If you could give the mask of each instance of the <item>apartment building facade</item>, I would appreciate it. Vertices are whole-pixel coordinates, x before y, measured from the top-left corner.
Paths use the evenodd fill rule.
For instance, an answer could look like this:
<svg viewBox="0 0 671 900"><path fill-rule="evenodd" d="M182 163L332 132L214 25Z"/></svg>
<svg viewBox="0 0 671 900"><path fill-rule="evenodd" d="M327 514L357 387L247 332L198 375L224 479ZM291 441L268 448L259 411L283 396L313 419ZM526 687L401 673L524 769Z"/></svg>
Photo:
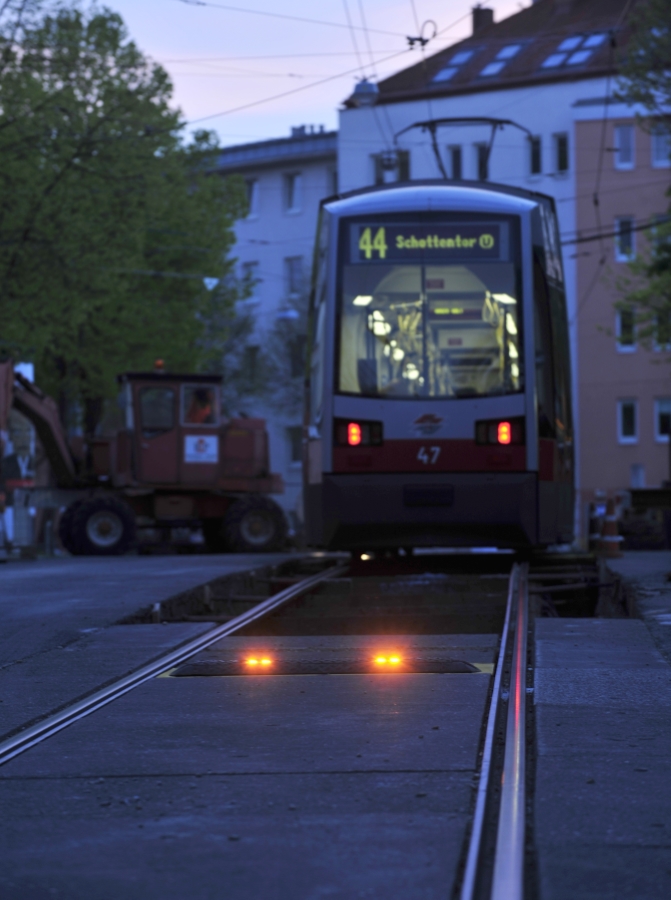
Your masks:
<svg viewBox="0 0 671 900"><path fill-rule="evenodd" d="M576 243L565 247L565 253L575 256L576 278L582 475L581 490L584 504L598 491L610 493L630 487L657 487L670 478L669 435L671 416L671 346L662 336L641 342L632 310L615 306L625 300L628 282L633 289L637 282L629 267L636 254L645 256L654 237L654 223L668 215L669 199L667 193L671 180L671 139L663 123L638 120L633 110L615 102L604 105L602 97L577 105L574 131L576 150ZM598 207L593 200L598 191Z"/></svg>
<svg viewBox="0 0 671 900"><path fill-rule="evenodd" d="M638 415L637 428L643 429L643 417L657 415L663 429L670 390L664 388L664 369L653 366L639 346L617 343L616 276L626 270L626 261L610 238L609 265L601 264L596 275L591 271L594 245L572 243L583 234L631 227L665 210L664 187L668 182L668 166L650 162L645 172L642 161L654 152L648 136L639 127L633 136L639 167L616 168L617 155L609 150L617 138L618 123L632 125L639 110L616 107L611 100L617 84L617 59L628 38L636 5L623 0L540 0L498 24L491 9L474 8L471 37L375 85L361 84L345 102L339 128L339 177L343 191L392 180L434 178L485 180L542 192L555 197L563 244L573 370L573 394L576 424L577 531L584 530L584 502L597 489L614 491L644 480L650 485L663 478L663 433L647 438L637 430L637 444L623 436L632 415ZM594 190L600 192L602 229L594 221ZM647 382L645 390L632 387L635 367L636 377ZM616 419L606 423L606 409L614 406ZM663 139L655 136L655 152L662 154ZM633 241L643 241L633 229ZM665 355L652 352L655 360Z"/></svg>
<svg viewBox="0 0 671 900"><path fill-rule="evenodd" d="M292 323L300 317L300 310L306 303L319 201L337 190L336 134L320 128L302 126L293 128L289 137L229 147L221 150L216 169L222 175L237 173L244 178L249 204L249 214L235 225L236 243L232 253L236 256L239 276L251 286L251 296L239 304L238 314L250 316L254 323L253 331L246 339L242 362L253 384L255 369L263 370L264 359L276 346L278 323ZM282 473L285 483L285 493L276 497L293 527L300 527L301 509L301 462L302 410L299 403L277 403L262 391L244 398L244 413L265 417L268 425L272 471ZM288 362L287 379L301 379L303 373L300 340L295 348L287 347Z"/></svg>

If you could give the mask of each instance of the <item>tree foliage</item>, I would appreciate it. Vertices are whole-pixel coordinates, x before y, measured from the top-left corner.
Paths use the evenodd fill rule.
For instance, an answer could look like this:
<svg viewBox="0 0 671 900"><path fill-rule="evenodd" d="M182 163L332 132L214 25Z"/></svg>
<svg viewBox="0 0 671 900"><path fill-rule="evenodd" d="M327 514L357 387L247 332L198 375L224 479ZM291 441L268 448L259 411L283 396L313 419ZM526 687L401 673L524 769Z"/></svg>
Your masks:
<svg viewBox="0 0 671 900"><path fill-rule="evenodd" d="M641 119L641 124L649 130L663 128L667 133L671 132L671 0L649 0L637 5L632 34L620 67L619 98L629 103L643 105L650 115ZM617 306L633 310L636 319L638 339L645 345L671 346L671 208L666 219L648 232L649 248L647 254L634 260L629 266L635 281L628 280L623 286L624 298ZM671 188L666 195L671 196Z"/></svg>
<svg viewBox="0 0 671 900"><path fill-rule="evenodd" d="M170 107L172 87L164 69L146 59L129 38L120 16L104 8L48 7L33 0L0 3L0 294L1 336L5 351L35 361L40 385L77 405L93 404L114 391L115 375L126 369L146 369L160 356L172 370L193 370L211 359L214 345L224 338L237 294L229 252L233 242L232 224L246 210L242 182L210 174L209 166L217 148L212 135L202 132L188 144L180 137L184 124L179 113ZM218 279L216 289L208 291L202 278Z"/></svg>

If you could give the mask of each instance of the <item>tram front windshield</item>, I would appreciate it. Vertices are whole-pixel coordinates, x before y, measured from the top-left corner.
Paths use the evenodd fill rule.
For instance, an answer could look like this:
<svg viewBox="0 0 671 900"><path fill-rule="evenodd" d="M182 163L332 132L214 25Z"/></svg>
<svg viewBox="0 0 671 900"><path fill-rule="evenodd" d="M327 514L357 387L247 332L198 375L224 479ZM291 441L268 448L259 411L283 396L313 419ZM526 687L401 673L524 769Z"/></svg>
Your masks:
<svg viewBox="0 0 671 900"><path fill-rule="evenodd" d="M510 221L462 219L446 222L404 222L378 218L373 222L348 222L345 226L345 254L340 298L338 389L343 393L384 397L467 397L514 393L523 389L519 270Z"/></svg>

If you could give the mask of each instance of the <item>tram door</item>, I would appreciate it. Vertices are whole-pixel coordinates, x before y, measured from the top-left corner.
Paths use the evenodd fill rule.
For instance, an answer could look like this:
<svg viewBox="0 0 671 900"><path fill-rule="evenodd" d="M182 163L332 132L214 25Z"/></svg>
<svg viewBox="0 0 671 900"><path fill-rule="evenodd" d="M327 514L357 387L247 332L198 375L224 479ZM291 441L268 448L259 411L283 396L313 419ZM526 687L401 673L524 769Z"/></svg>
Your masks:
<svg viewBox="0 0 671 900"><path fill-rule="evenodd" d="M177 388L173 386L150 384L135 385L136 399L136 410L138 414L139 426L136 430L136 443L137 477L140 482L159 484L177 483L178 479L179 441L177 425L177 409L178 395Z"/></svg>

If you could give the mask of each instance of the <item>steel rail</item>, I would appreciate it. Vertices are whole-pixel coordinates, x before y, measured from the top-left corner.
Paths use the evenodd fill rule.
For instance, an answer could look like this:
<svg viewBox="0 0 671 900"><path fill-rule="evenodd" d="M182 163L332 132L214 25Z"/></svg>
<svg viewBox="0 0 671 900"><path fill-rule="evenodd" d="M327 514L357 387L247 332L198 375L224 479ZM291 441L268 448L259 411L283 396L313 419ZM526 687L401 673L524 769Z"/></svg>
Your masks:
<svg viewBox="0 0 671 900"><path fill-rule="evenodd" d="M525 808L526 699L527 642L528 626L528 563L520 567L516 616L506 728L505 751L491 899L496 900L524 900Z"/></svg>
<svg viewBox="0 0 671 900"><path fill-rule="evenodd" d="M511 620L515 588L519 580L519 566L516 562L511 571L509 582L506 610L498 657L495 669L483 749L477 793L467 856L460 895L460 900L474 900L485 818L486 806L490 782L498 707L501 696L501 686Z"/></svg>
<svg viewBox="0 0 671 900"><path fill-rule="evenodd" d="M339 565L307 578L289 587L222 625L216 627L124 677L57 712L0 743L0 765L5 764L20 754L115 700L144 683L176 666L225 637L261 618L327 579L338 576L348 569L346 565Z"/></svg>

